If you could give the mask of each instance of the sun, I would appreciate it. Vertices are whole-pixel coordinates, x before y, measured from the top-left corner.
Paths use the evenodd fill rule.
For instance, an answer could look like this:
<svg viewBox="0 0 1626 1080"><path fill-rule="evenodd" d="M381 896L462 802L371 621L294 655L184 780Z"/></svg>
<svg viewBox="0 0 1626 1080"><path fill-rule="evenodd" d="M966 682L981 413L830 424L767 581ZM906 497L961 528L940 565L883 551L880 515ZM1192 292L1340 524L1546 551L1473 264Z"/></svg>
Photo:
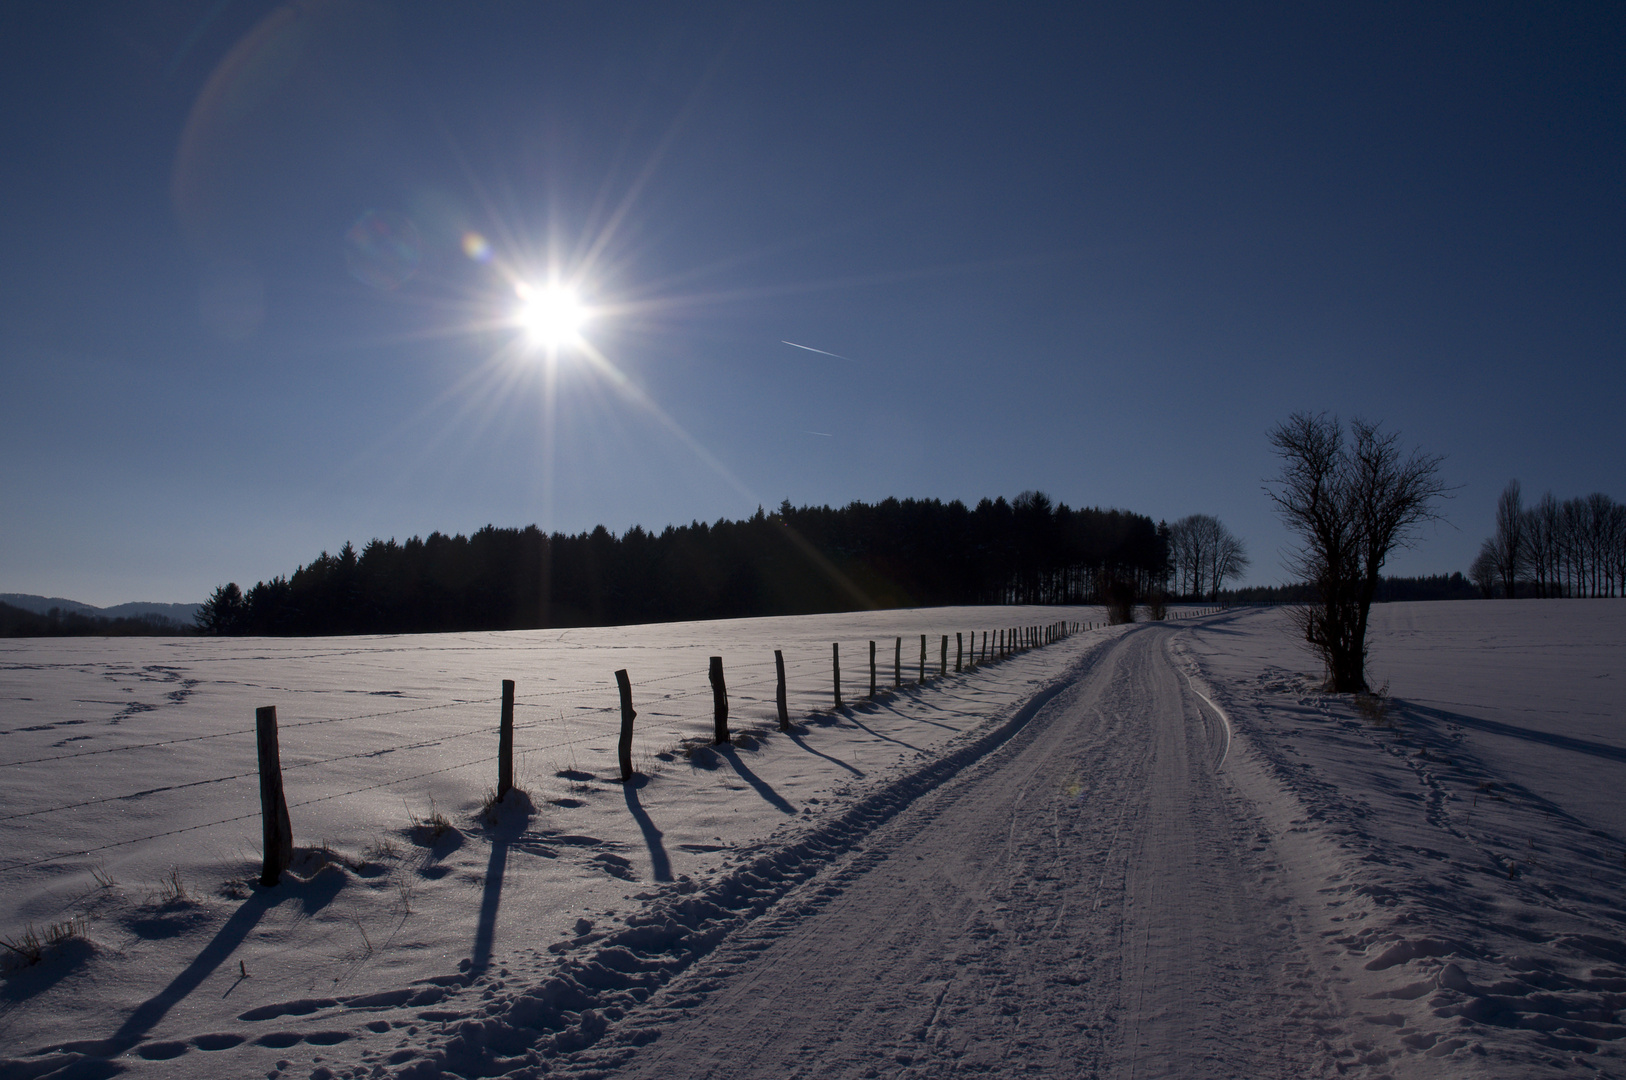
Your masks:
<svg viewBox="0 0 1626 1080"><path fill-rule="evenodd" d="M521 283L515 287L520 303L514 318L524 330L531 345L555 350L581 341L581 331L591 314L574 289L556 283L538 287Z"/></svg>

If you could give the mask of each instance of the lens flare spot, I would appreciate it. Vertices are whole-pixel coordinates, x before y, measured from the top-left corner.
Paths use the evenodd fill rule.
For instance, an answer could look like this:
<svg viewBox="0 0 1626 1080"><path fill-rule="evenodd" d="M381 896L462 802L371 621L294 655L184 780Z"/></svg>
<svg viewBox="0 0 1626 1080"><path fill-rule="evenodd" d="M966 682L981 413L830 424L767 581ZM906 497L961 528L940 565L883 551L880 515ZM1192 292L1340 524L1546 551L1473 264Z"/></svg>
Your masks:
<svg viewBox="0 0 1626 1080"><path fill-rule="evenodd" d="M357 220L345 234L344 247L347 268L352 277L374 288L387 291L396 289L416 274L423 252L423 243L417 228L405 215L390 210L370 209Z"/></svg>
<svg viewBox="0 0 1626 1080"><path fill-rule="evenodd" d="M492 248L487 239L477 232L470 231L464 233L461 240L462 251L470 260L481 263L490 262L493 256Z"/></svg>

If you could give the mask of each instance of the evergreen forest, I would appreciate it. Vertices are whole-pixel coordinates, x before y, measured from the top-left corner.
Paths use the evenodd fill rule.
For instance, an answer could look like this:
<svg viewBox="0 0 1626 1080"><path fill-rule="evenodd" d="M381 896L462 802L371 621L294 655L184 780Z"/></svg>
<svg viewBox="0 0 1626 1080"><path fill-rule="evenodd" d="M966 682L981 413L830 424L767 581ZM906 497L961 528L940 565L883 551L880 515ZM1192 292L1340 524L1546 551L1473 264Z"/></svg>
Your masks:
<svg viewBox="0 0 1626 1080"><path fill-rule="evenodd" d="M618 537L602 526L574 535L488 526L468 536L432 533L426 538L372 540L358 552L352 544L243 592L235 583L217 588L198 617L200 629L210 633L294 635L455 631L605 625L956 604L1051 604L1104 602L1110 595L1146 596L1168 581L1169 530L1146 516L1114 509L1072 509L1036 491L1012 499L983 499L972 509L961 502L889 498L875 504L793 507L787 499L776 511L739 519L668 527L658 533L635 526Z"/></svg>

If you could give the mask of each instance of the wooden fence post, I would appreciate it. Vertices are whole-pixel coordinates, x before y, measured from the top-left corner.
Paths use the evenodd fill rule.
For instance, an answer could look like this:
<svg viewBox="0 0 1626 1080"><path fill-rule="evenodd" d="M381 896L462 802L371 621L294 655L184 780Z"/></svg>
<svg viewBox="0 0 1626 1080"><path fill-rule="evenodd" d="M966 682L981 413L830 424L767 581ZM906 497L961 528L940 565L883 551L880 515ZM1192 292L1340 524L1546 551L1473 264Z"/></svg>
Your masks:
<svg viewBox="0 0 1626 1080"><path fill-rule="evenodd" d="M956 661L955 670L957 674L963 671L962 661L963 651L963 632L956 632Z"/></svg>
<svg viewBox="0 0 1626 1080"><path fill-rule="evenodd" d="M920 649L919 666L918 683L924 685L926 681L925 671L926 669L927 647L927 635L921 633L920 638Z"/></svg>
<svg viewBox="0 0 1626 1080"><path fill-rule="evenodd" d="M842 708L840 667L839 658L839 643L832 643L832 651L834 696L835 708Z"/></svg>
<svg viewBox="0 0 1626 1080"><path fill-rule="evenodd" d="M633 707L628 672L624 669L614 672L619 691L621 714L621 725L618 746L618 753L622 783L629 782L633 776L631 754L634 720L637 715Z"/></svg>
<svg viewBox="0 0 1626 1080"><path fill-rule="evenodd" d="M982 631L982 640L981 661L986 662L988 658L988 631Z"/></svg>
<svg viewBox="0 0 1626 1080"><path fill-rule="evenodd" d="M714 745L729 742L728 715L728 702L722 660L720 656L710 657L709 670L709 679L714 695Z"/></svg>
<svg viewBox="0 0 1626 1080"><path fill-rule="evenodd" d="M256 728L263 830L263 861L260 885L267 887L277 886L281 871L288 867L292 853L291 826L282 781L275 705L256 709Z"/></svg>
<svg viewBox="0 0 1626 1080"><path fill-rule="evenodd" d="M513 736L515 681L504 679L501 684L502 690L498 753L498 773L496 793L499 803L513 787Z"/></svg>
<svg viewBox="0 0 1626 1080"><path fill-rule="evenodd" d="M941 636L940 657L940 677L946 677L947 671L947 647L948 637L946 633Z"/></svg>
<svg viewBox="0 0 1626 1080"><path fill-rule="evenodd" d="M780 731L788 731L790 726L788 712L785 668L782 650L776 649L774 653L777 678L776 701Z"/></svg>
<svg viewBox="0 0 1626 1080"><path fill-rule="evenodd" d="M872 701L875 697L877 692L876 685L876 642L873 640L869 640L869 655L870 683L869 696Z"/></svg>
<svg viewBox="0 0 1626 1080"><path fill-rule="evenodd" d="M901 688L901 636L897 636L895 643L894 674L894 684L895 688Z"/></svg>

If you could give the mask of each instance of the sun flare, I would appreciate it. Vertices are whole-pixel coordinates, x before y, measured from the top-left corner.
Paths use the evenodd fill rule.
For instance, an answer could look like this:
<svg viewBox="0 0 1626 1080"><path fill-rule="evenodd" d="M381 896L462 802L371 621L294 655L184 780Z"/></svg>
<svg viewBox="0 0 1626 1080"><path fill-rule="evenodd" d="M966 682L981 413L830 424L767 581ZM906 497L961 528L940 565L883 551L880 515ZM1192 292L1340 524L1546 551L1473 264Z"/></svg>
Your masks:
<svg viewBox="0 0 1626 1080"><path fill-rule="evenodd" d="M522 284L515 289L521 301L515 317L533 345L550 349L556 349L579 342L582 328L591 316L574 289L556 284L534 287Z"/></svg>

